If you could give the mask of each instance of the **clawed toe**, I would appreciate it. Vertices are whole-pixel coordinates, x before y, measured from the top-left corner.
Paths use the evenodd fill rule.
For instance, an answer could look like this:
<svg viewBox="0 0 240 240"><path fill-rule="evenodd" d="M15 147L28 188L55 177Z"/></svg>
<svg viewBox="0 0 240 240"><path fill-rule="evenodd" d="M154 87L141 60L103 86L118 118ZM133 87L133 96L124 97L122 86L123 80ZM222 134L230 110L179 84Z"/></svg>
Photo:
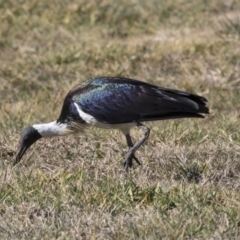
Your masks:
<svg viewBox="0 0 240 240"><path fill-rule="evenodd" d="M138 165L142 165L136 156L134 154L126 158L123 164L126 171L128 171L128 168L131 168L133 165L133 161L132 160L134 159Z"/></svg>

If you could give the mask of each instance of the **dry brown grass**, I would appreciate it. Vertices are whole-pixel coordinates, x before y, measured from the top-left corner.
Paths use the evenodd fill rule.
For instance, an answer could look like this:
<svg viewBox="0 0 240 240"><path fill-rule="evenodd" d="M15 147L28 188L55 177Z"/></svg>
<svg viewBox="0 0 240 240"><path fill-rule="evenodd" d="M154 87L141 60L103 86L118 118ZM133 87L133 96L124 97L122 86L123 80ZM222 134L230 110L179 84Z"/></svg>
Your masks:
<svg viewBox="0 0 240 240"><path fill-rule="evenodd" d="M114 1L105 0L98 4L94 0L86 1L22 1L0 0L0 13L0 147L1 172L0 181L0 238L5 239L205 239L238 239L240 234L240 134L239 130L240 90L240 14L236 11L240 6L239 1L189 1L185 0L167 1ZM87 135L39 141L27 154L21 164L12 169L12 165L20 133L23 127L36 123L46 122L56 119L60 111L63 98L71 87L87 78L102 75L120 75L139 79L159 85L190 91L206 96L212 113L203 120L191 119L148 123L152 130L148 142L136 153L144 166L134 168L127 177L123 172L122 161L127 149L124 138L116 131L91 129ZM141 136L137 130L132 130L135 140Z"/></svg>

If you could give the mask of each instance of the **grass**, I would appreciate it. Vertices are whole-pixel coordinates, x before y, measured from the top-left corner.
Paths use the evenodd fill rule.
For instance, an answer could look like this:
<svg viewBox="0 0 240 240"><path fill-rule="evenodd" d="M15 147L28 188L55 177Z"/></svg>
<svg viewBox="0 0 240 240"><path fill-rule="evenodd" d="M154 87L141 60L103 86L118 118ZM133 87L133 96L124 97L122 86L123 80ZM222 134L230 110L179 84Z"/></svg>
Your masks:
<svg viewBox="0 0 240 240"><path fill-rule="evenodd" d="M116 2L105 0L98 3L92 0L88 1L19 1L1 0L0 5L0 166L0 237L4 239L211 239L238 239L240 234L240 124L239 119L240 101L240 76L239 72L240 54L238 1L189 1L185 0L167 1L146 1L124 0ZM64 96L73 86L87 78L106 75L131 77L162 86L189 91L205 96L208 100L211 114L204 119L190 119L156 122L147 124L151 129L150 138L137 153L143 167L134 166L129 175L124 174L122 162L127 149L124 138L117 131L96 129L90 129L86 135L42 140L30 149L20 165L14 168L12 166L21 130L31 124L52 121L58 117ZM132 133L135 140L142 136L138 129L133 129Z"/></svg>

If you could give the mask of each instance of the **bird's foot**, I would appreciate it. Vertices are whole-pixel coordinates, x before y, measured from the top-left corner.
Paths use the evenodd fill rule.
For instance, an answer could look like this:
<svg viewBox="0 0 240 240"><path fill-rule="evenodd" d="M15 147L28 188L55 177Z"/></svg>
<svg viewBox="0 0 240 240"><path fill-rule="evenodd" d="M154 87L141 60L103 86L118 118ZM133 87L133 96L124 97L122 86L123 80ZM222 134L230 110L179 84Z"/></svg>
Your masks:
<svg viewBox="0 0 240 240"><path fill-rule="evenodd" d="M142 165L138 159L134 154L131 155L126 157L124 161L124 167L126 171L129 171L127 170L133 166L133 158L137 163L138 165Z"/></svg>

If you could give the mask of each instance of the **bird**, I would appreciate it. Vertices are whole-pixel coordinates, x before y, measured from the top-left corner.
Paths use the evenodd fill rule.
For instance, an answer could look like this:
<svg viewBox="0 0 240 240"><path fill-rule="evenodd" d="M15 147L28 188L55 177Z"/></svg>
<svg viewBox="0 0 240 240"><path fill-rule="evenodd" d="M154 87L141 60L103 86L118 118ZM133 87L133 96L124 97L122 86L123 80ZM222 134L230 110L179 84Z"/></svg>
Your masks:
<svg viewBox="0 0 240 240"><path fill-rule="evenodd" d="M128 151L124 160L124 167L127 172L133 165L133 159L138 165L142 165L135 154L139 147L146 141L150 133L150 129L142 123L144 122L184 118L204 118L209 112L207 105L207 99L201 96L186 92L173 89L160 87L143 81L121 77L96 77L82 82L69 91L64 100L60 115L57 120L47 123L37 124L27 127L21 132L19 145L13 165L18 164L29 147L41 138L47 138L57 136L64 136L70 134L83 133L88 127L92 126L105 129L118 129L125 135ZM134 145L130 133L130 129L136 126L143 132L142 136Z"/></svg>

